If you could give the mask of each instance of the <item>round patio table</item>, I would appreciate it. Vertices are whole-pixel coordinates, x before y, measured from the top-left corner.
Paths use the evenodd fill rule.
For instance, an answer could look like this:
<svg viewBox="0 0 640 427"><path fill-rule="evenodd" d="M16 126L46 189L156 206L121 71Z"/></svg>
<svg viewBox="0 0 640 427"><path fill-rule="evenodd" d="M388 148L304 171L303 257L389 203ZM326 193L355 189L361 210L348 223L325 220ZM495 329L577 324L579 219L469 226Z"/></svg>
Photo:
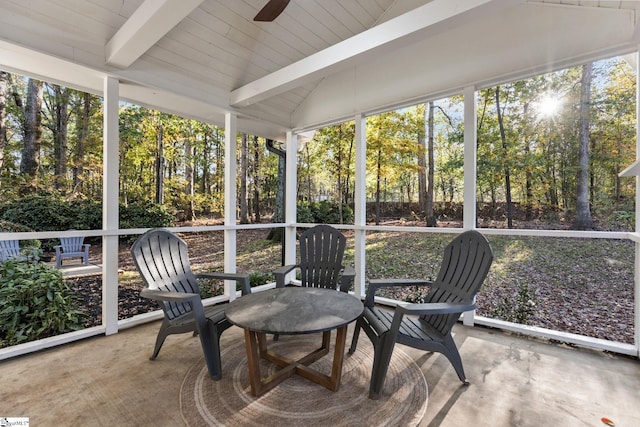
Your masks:
<svg viewBox="0 0 640 427"><path fill-rule="evenodd" d="M304 287L286 287L273 289L244 296L230 303L225 310L225 315L230 322L244 329L251 389L253 396L259 396L294 374L299 375L336 392L339 387L345 348L347 326L361 315L364 309L363 303L353 295L331 289ZM309 334L323 332L322 345L318 349L295 361L289 360L267 348L266 334L283 335ZM337 329L331 374L325 375L308 366L329 352L331 330ZM263 378L260 372L259 361L261 357L283 368L269 377Z"/></svg>

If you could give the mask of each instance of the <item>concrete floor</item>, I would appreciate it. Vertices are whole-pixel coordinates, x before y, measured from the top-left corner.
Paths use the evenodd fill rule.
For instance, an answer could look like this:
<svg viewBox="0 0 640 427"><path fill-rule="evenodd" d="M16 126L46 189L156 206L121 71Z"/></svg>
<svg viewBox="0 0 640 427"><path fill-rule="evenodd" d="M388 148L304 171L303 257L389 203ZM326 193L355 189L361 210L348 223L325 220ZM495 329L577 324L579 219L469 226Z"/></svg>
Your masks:
<svg viewBox="0 0 640 427"><path fill-rule="evenodd" d="M602 417L610 418L618 426L640 426L640 362L636 359L529 339L482 328L469 328L457 325L455 335L471 386L462 386L447 360L441 355L424 353L402 346L423 370L429 389L428 408L420 426L436 427L483 426L603 426ZM180 387L187 370L202 357L199 340L187 334L170 336L156 361L148 360L160 323L155 322L122 331L112 336L101 336L0 362L0 417L29 417L31 426L183 426L178 399ZM222 343L243 339L242 331L234 327L223 334Z"/></svg>

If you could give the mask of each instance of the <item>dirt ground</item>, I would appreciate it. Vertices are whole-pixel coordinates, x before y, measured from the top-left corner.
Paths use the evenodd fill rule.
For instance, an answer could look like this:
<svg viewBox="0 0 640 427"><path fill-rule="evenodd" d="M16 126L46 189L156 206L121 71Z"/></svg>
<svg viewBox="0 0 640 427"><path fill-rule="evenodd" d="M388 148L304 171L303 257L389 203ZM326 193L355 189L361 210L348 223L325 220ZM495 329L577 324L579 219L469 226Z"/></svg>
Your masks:
<svg viewBox="0 0 640 427"><path fill-rule="evenodd" d="M537 283L538 312L544 315L532 316L536 326L622 342L633 342L633 293L615 305L620 308L606 312L604 321L589 321L592 308L584 308L587 321L583 321L571 311L577 307L565 301L558 302L558 289L548 286L544 283ZM260 272L268 274L281 264L281 245L266 240L270 229L251 229L238 231L237 236L237 271L248 273ZM144 286L135 269L129 250L131 243L124 240L120 245L119 267L121 271L119 290L119 315L121 319L157 309L156 303L139 297L139 291ZM194 271L222 271L224 264L224 232L202 232L200 233L185 233L181 236L187 241L191 261ZM90 316L88 326L100 323L101 313L101 276L71 279L68 281L79 297L81 306L85 307ZM494 307L505 304L505 295L501 289L484 292L478 299L478 314L486 316L496 312ZM589 289L583 289L575 293L569 291L561 297L565 299L578 298L586 294L597 296L602 283L591 283ZM91 260L98 262L101 256L99 245L91 245ZM354 236L352 231L344 231L349 240ZM601 297L611 299L606 294ZM623 309L623 305L631 307Z"/></svg>

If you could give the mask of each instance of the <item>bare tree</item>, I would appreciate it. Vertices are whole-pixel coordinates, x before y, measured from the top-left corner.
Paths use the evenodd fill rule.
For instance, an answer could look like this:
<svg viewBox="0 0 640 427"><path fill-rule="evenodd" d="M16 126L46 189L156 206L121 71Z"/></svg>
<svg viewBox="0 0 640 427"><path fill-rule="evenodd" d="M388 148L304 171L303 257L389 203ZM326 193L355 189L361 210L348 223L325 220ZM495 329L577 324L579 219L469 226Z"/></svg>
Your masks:
<svg viewBox="0 0 640 427"><path fill-rule="evenodd" d="M57 190L63 193L67 192L65 183L67 171L68 131L68 123L69 115L68 110L70 89L53 84L47 85L51 87L53 94L52 104L48 105L48 109L51 113L51 117L49 117L48 126L52 133L54 142L54 157L55 161L54 166L54 185Z"/></svg>
<svg viewBox="0 0 640 427"><path fill-rule="evenodd" d="M589 200L589 141L590 109L590 98L592 75L592 63L583 64L581 83L580 108L579 133L579 151L578 168L577 187L576 216L573 223L573 228L579 230L587 230L593 228L593 223L590 211Z"/></svg>
<svg viewBox="0 0 640 427"><path fill-rule="evenodd" d="M26 178L33 181L37 173L40 162L40 149L42 137L41 122L41 115L43 96L43 84L40 80L28 79L27 101L24 110L23 132L24 132L22 156L20 167L20 174Z"/></svg>
<svg viewBox="0 0 640 427"><path fill-rule="evenodd" d="M186 186L185 191L188 201L186 217L192 220L196 220L195 209L195 183L194 160L194 148L192 144L193 130L189 121L188 128L185 140L184 148L185 160L185 174Z"/></svg>
<svg viewBox="0 0 640 427"><path fill-rule="evenodd" d="M7 97L9 86L9 73L0 70L0 174L2 173L4 166L4 153L7 141L7 130L6 126L7 108Z"/></svg>
<svg viewBox="0 0 640 427"><path fill-rule="evenodd" d="M278 172L277 191L275 199L275 203L273 221L275 223L280 222L284 222L285 216L285 200L286 160L286 151L276 146L274 140L267 139L266 144L267 150L272 153L278 155ZM267 239L276 242L282 241L282 228L272 228L267 238ZM284 251L281 259L284 261Z"/></svg>
<svg viewBox="0 0 640 427"><path fill-rule="evenodd" d="M247 200L247 187L248 165L248 139L246 133L241 133L241 145L240 168L240 182L239 195L240 213L239 222L242 224L249 224Z"/></svg>
<svg viewBox="0 0 640 427"><path fill-rule="evenodd" d="M428 117L428 165L428 173L427 188L425 209L426 221L426 225L429 227L437 227L437 222L434 213L434 169L435 165L434 156L434 101L429 102Z"/></svg>
<svg viewBox="0 0 640 427"><path fill-rule="evenodd" d="M500 86L497 86L495 92L495 99L501 140L502 142L502 151L503 167L505 182L505 186L508 228L513 228L512 198L511 191L511 178L510 169L508 163L507 140L504 125L504 120L501 108L500 107Z"/></svg>
<svg viewBox="0 0 640 427"><path fill-rule="evenodd" d="M427 151L425 133L425 123L427 119L427 110L425 104L422 116L418 121L417 132L418 130L418 143L420 147L417 160L418 170L418 199L420 211L426 215L427 207L427 164L425 155ZM418 113L420 110L418 107Z"/></svg>
<svg viewBox="0 0 640 427"><path fill-rule="evenodd" d="M164 144L163 140L164 136L164 127L161 120L158 125L157 132L157 140L156 153L155 166L156 184L156 188L155 201L159 204L163 204L164 200Z"/></svg>
<svg viewBox="0 0 640 427"><path fill-rule="evenodd" d="M261 221L260 210L260 178L259 174L260 166L260 149L259 140L257 136L253 136L254 148L254 157L252 178L253 184L253 205L254 219L257 224Z"/></svg>
<svg viewBox="0 0 640 427"><path fill-rule="evenodd" d="M77 125L76 123L77 140L74 165L73 170L73 187L77 190L82 190L82 177L84 172L85 152L85 148L87 144L89 132L89 124L91 113L91 108L92 98L90 93L83 93L81 100L82 113L77 115Z"/></svg>

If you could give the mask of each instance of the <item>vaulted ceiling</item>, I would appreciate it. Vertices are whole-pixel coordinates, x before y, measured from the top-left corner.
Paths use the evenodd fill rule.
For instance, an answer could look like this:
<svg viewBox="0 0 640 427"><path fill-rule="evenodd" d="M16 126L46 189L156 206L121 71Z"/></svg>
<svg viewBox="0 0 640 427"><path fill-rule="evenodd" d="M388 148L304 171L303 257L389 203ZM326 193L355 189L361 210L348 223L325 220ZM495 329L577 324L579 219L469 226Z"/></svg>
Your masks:
<svg viewBox="0 0 640 427"><path fill-rule="evenodd" d="M120 79L120 96L126 101L221 125L227 112L237 113L239 130L280 140L287 129L304 130L365 114L460 92L466 86L482 87L591 60L636 51L640 42L638 22L639 1L533 0L291 0L284 12L272 22L256 22L252 19L268 0L0 0L0 69L42 79L98 94L102 92L105 75Z"/></svg>

